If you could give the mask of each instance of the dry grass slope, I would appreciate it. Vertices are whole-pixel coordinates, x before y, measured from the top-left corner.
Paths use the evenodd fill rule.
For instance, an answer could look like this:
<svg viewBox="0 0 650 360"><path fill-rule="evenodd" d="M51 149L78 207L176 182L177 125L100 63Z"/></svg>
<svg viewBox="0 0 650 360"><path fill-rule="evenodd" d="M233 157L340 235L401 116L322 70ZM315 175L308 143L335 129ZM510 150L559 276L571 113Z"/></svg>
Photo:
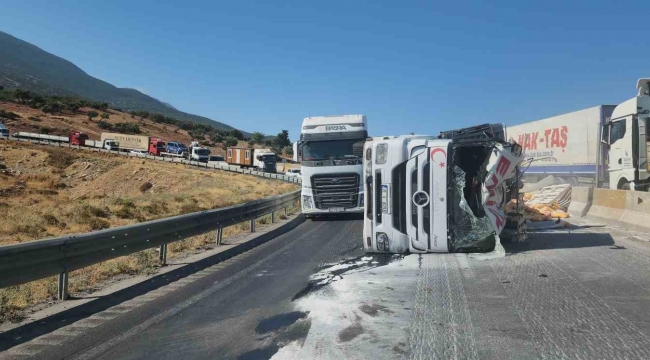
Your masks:
<svg viewBox="0 0 650 360"><path fill-rule="evenodd" d="M207 209L219 208L292 191L298 189L295 185L276 182L239 174L216 171L202 170L179 164L162 163L101 153L96 153L2 141L0 145L0 219L0 246L67 234L87 232ZM71 292L90 291L103 281L118 275L140 273L154 270L157 263L157 251L153 249L86 268L71 274L70 286ZM0 290L0 321L16 321L24 315L22 310L32 305L52 300L56 292L56 278L50 278ZM215 238L205 235L170 244L168 258L173 258L186 251L204 247ZM225 236L248 229L245 224L224 229ZM269 221L261 218L260 223Z"/></svg>

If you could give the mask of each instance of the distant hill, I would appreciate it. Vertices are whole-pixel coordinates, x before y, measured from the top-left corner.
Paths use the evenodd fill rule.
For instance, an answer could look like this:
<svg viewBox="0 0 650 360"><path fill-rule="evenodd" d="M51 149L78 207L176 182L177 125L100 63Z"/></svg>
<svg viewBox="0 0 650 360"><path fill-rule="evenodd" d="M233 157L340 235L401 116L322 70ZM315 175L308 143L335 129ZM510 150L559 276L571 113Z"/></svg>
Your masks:
<svg viewBox="0 0 650 360"><path fill-rule="evenodd" d="M72 63L64 59L49 53L31 44L0 31L0 85L9 88L20 88L50 95L75 95L97 101L106 102L113 107L128 111L135 110L146 111L193 122L209 125L219 130L228 131L235 129L230 126L208 118L179 111L171 105L144 94L137 90L128 88L119 88L89 75Z"/></svg>

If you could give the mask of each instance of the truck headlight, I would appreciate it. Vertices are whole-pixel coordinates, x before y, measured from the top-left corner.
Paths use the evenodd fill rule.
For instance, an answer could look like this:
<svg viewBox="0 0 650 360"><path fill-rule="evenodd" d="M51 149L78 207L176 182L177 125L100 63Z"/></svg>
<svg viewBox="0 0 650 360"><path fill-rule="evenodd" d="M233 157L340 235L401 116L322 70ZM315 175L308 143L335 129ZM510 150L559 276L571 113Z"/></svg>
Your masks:
<svg viewBox="0 0 650 360"><path fill-rule="evenodd" d="M375 158L376 164L385 164L387 159L388 145L384 143L377 145L377 148Z"/></svg>
<svg viewBox="0 0 650 360"><path fill-rule="evenodd" d="M389 251L390 246L389 239L386 233L379 232L376 234L377 250L380 251Z"/></svg>
<svg viewBox="0 0 650 360"><path fill-rule="evenodd" d="M313 208L313 204L312 197L310 196L304 195L303 198L303 207L306 209L311 209Z"/></svg>

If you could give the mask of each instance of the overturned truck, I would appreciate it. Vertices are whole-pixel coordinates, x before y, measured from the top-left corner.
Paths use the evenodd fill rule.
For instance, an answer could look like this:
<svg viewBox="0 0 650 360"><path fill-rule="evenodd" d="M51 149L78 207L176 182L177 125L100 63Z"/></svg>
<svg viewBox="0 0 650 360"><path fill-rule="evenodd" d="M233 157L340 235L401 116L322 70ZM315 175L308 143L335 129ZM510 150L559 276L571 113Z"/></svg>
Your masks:
<svg viewBox="0 0 650 360"><path fill-rule="evenodd" d="M412 253L441 252L488 252L494 249L506 222L504 206L509 199L508 192L519 184L515 176L522 157L521 147L514 142L506 143L502 124L488 124L465 129L443 132L438 136L412 135L368 138L364 147L364 177L366 200L364 206L364 248L366 252Z"/></svg>

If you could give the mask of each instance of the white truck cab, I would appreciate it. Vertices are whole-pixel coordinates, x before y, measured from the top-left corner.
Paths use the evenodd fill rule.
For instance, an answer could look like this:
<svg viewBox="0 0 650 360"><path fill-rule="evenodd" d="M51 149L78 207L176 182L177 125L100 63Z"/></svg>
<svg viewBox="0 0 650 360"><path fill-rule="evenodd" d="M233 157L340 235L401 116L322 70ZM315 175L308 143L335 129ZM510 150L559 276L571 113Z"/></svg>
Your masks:
<svg viewBox="0 0 650 360"><path fill-rule="evenodd" d="M610 122L603 127L601 140L609 147L609 183L611 189L641 190L646 191L650 190L650 168L648 163L650 148L650 79L638 79L637 84L638 95L618 105L613 111Z"/></svg>
<svg viewBox="0 0 650 360"><path fill-rule="evenodd" d="M119 150L119 142L115 140L111 139L106 139L105 141L104 139L103 145L104 149L115 151Z"/></svg>
<svg viewBox="0 0 650 360"><path fill-rule="evenodd" d="M308 217L318 215L348 213L362 213L364 200L362 178L363 169L362 164L363 143L367 137L367 121L365 116L360 115L308 117L303 120L299 142L294 145L294 158L301 163L302 182L301 201L303 213Z"/></svg>
<svg viewBox="0 0 650 360"><path fill-rule="evenodd" d="M505 225L505 214L502 208L506 201L506 185L516 173L516 169L522 158L521 146L504 142L505 134L501 125L483 125L477 127L441 133L438 137L419 135L388 137L377 137L367 140L364 147L364 180L367 197L364 208L363 246L366 252L405 253L491 251L496 245L499 234Z"/></svg>
<svg viewBox="0 0 650 360"><path fill-rule="evenodd" d="M424 152L428 140L436 139L436 136L420 135L402 135L370 138L366 140L364 147L364 192L366 199L364 206L364 237L365 241L364 246L367 252L381 252L402 253L408 250L408 235L406 234L405 215L399 208L404 203L405 189L402 183L408 159ZM378 235L382 241L376 241ZM394 239L388 242L384 239ZM385 244L389 244L388 249Z"/></svg>
<svg viewBox="0 0 650 360"><path fill-rule="evenodd" d="M272 150L268 149L254 149L253 167L259 170L264 172L275 173L277 172L277 156Z"/></svg>
<svg viewBox="0 0 650 360"><path fill-rule="evenodd" d="M210 151L209 149L202 147L192 147L188 150L190 151L188 155L189 156L189 160L203 162L208 162Z"/></svg>

